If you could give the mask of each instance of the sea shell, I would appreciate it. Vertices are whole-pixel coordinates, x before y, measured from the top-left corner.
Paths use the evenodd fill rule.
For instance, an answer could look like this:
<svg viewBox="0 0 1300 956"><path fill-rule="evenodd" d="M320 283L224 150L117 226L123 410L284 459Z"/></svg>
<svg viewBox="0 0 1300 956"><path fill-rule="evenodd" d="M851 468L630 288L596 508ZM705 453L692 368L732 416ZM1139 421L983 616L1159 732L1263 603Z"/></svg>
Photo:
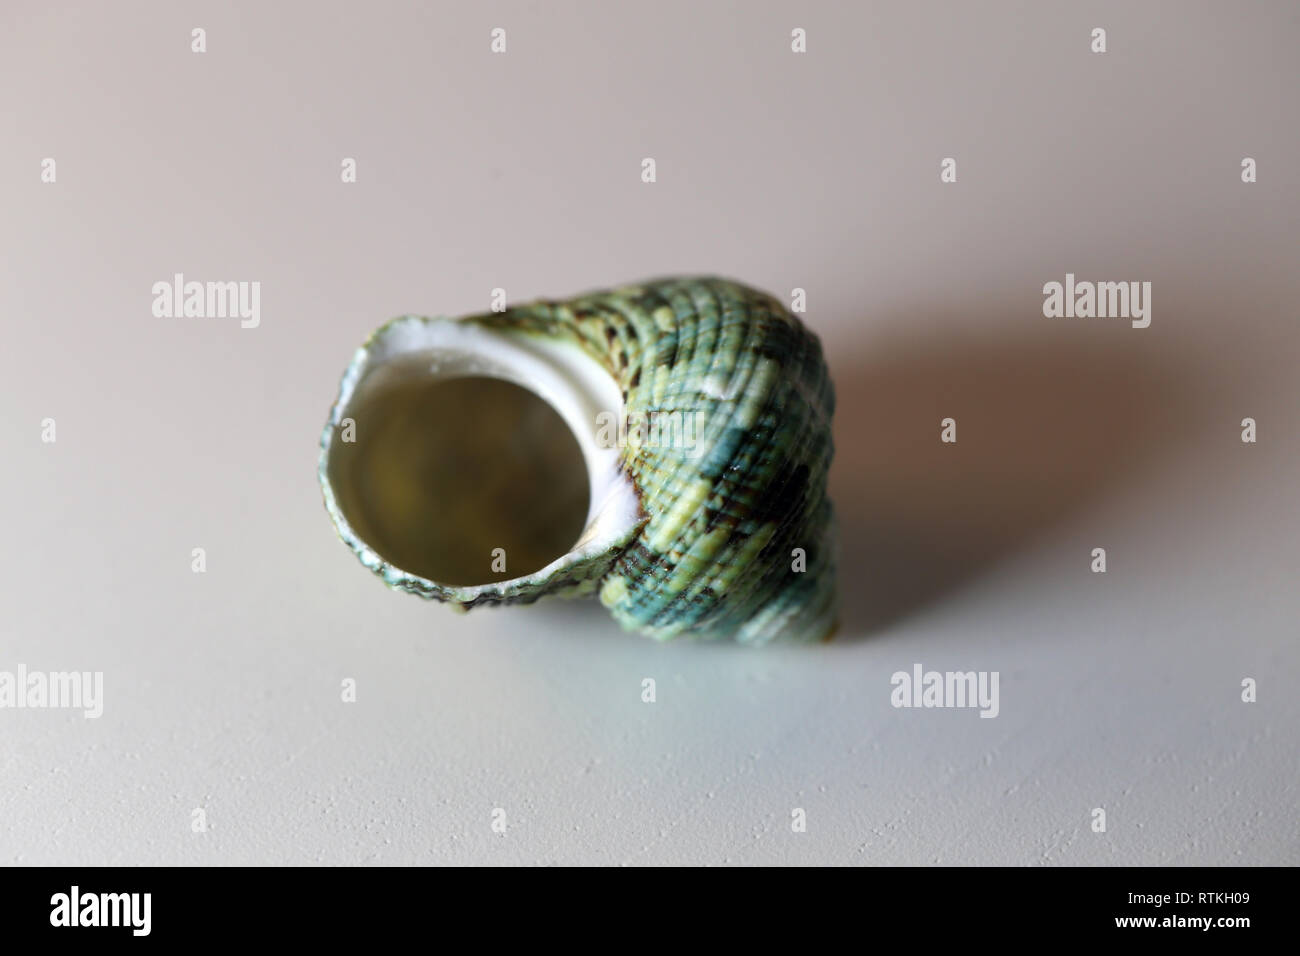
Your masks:
<svg viewBox="0 0 1300 956"><path fill-rule="evenodd" d="M835 399L818 338L772 296L718 278L669 278L558 301L540 301L457 320L404 315L378 328L354 355L322 435L318 473L328 511L341 538L388 586L467 610L484 604L527 603L549 594L596 594L622 626L662 640L684 634L754 643L825 639L835 624L835 532L825 483L833 452L830 423Z"/></svg>

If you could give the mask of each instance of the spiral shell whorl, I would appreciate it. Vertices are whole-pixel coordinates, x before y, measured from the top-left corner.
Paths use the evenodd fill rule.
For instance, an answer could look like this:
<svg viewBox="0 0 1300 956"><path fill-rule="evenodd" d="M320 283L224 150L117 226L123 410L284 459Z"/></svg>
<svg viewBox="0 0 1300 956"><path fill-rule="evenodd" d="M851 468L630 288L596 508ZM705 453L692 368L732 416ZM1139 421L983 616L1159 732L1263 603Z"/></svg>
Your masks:
<svg viewBox="0 0 1300 956"><path fill-rule="evenodd" d="M833 452L830 424L835 399L818 339L771 296L721 279L667 279L583 296L561 302L539 302L469 319L485 326L571 339L609 371L623 392L627 419L700 423L692 442L628 442L621 463L638 490L645 518L630 546L617 557L599 585L600 599L623 626L664 640L685 632L762 644L774 638L819 640L834 624L834 532L825 483ZM804 566L796 571L796 549L802 549Z"/></svg>

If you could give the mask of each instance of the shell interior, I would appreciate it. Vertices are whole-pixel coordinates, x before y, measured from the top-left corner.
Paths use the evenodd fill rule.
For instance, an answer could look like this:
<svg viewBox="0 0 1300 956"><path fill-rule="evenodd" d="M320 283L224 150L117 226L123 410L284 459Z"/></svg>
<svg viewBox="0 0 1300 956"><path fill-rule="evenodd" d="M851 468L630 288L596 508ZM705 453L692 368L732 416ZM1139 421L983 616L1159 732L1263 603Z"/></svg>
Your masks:
<svg viewBox="0 0 1300 956"><path fill-rule="evenodd" d="M323 437L322 476L329 509L341 534L390 585L470 606L485 598L532 600L541 582L556 590L549 573L621 549L638 528L639 509L635 489L619 468L617 448L604 447L597 434L601 413L621 408L622 397L607 371L576 347L440 319L404 317L380 329L355 357ZM589 591L597 575L594 571L574 584Z"/></svg>

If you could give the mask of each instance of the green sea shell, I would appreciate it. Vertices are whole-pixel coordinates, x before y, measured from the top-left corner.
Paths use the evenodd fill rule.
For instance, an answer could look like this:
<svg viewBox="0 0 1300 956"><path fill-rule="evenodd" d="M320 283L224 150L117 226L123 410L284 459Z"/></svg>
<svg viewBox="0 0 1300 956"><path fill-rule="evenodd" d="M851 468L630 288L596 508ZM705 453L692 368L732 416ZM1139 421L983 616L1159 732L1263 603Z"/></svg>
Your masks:
<svg viewBox="0 0 1300 956"><path fill-rule="evenodd" d="M318 473L328 511L343 541L389 586L466 610L485 604L528 603L546 595L596 595L623 627L661 640L685 634L753 643L826 638L836 622L835 533L827 488L834 396L819 340L773 296L718 278L670 278L554 301L540 301L458 320L404 316L379 328L354 355L322 435Z"/></svg>

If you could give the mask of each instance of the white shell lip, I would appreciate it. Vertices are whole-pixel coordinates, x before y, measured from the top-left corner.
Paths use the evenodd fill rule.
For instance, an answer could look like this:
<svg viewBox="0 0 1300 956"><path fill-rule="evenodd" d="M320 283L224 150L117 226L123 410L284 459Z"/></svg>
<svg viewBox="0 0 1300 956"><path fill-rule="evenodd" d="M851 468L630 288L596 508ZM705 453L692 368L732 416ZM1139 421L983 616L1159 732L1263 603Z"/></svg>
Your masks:
<svg viewBox="0 0 1300 956"><path fill-rule="evenodd" d="M481 603L501 603L523 595L538 596L574 566L625 550L646 520L634 484L621 467L621 448L602 446L597 440L597 423L600 413L623 414L623 397L613 377L575 344L542 338L522 331L489 329L469 321L404 315L378 328L354 355L341 380L339 392L321 436L317 473L326 508L339 536L365 566L392 588L466 607ZM445 585L397 567L378 554L351 526L337 501L328 473L331 448L355 399L378 380L389 362L428 354L430 375L482 375L506 379L529 389L551 405L570 428L582 451L590 485L590 503L584 532L568 553L529 575L476 585Z"/></svg>

